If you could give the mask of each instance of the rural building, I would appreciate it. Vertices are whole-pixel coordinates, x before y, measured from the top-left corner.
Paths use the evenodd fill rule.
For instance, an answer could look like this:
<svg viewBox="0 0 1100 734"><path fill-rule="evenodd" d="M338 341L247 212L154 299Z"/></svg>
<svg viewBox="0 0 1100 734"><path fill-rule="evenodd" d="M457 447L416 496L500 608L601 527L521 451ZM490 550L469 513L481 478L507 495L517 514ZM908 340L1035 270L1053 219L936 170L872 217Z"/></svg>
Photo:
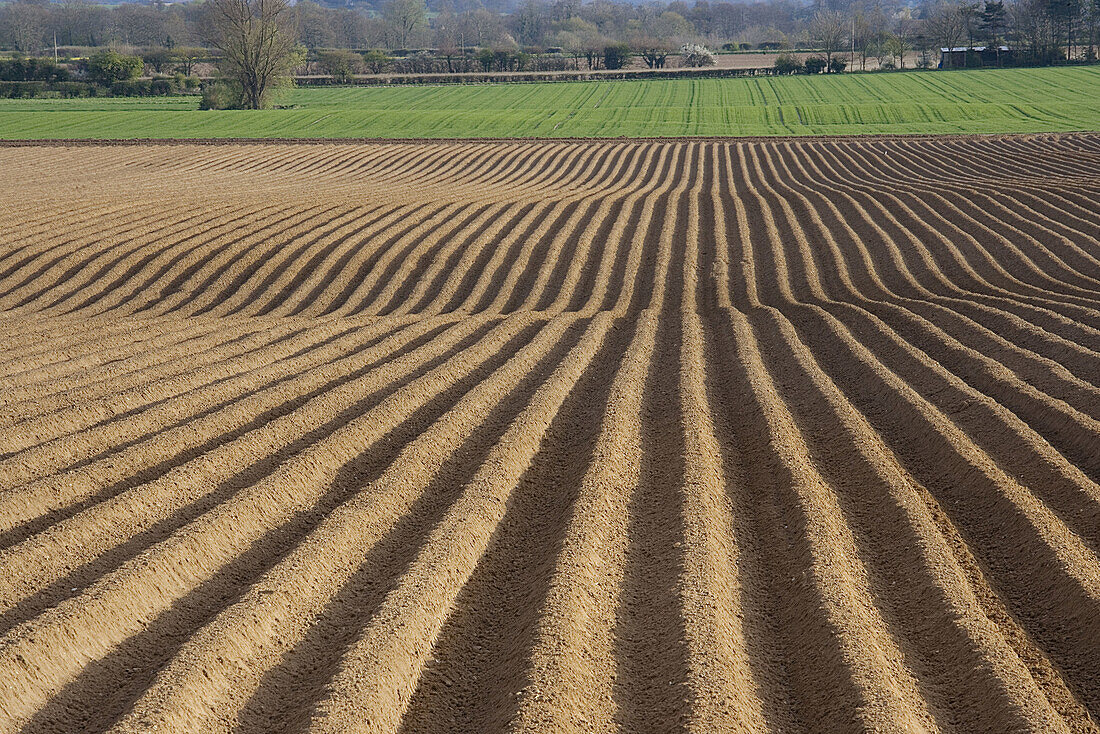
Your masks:
<svg viewBox="0 0 1100 734"><path fill-rule="evenodd" d="M1010 63L1012 58L1012 53L1008 47L1003 45L998 47L982 46L941 47L941 60L938 68L957 68L1006 65Z"/></svg>

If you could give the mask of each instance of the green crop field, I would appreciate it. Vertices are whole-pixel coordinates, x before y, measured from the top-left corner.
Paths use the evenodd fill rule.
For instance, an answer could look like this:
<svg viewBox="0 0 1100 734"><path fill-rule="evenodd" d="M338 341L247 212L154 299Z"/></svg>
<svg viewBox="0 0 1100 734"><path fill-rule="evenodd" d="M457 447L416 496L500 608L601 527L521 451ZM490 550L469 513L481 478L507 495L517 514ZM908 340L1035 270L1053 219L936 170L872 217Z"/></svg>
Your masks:
<svg viewBox="0 0 1100 734"><path fill-rule="evenodd" d="M196 98L133 98L0 101L0 139L81 138L178 138L257 137L335 138L362 137L432 137L717 136L888 133L990 133L1100 130L1100 67L1057 68L724 79L700 79L440 86L295 89L284 94L280 109L260 111L198 111Z"/></svg>

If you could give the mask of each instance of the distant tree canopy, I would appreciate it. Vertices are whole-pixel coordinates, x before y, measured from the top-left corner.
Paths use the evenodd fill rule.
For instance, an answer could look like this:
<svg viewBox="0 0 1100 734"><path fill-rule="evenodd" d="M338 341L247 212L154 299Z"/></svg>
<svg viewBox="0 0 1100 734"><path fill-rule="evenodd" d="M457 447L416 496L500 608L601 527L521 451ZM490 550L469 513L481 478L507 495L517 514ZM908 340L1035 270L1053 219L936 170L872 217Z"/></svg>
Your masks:
<svg viewBox="0 0 1100 734"><path fill-rule="evenodd" d="M574 67L603 68L618 61L605 50L625 42L635 63L657 69L682 63L675 51L686 43L731 50L816 51L830 60L838 55L866 70L870 58L901 67L916 53L925 65L938 59L939 47L1008 46L1016 63L1059 63L1068 59L1096 59L1100 40L1100 0L816 0L812 4L793 0L680 0L644 2L609 0L301 0L282 11L280 25L294 28L297 41L316 51L339 49L401 51L404 59L426 49L447 60L444 71L476 65L476 48L527 54L553 49ZM191 72L196 53L185 57L175 50L211 45L203 21L213 0L167 3L124 2L110 5L78 0L0 0L0 49L34 55L52 51L53 46L75 48L73 55L85 56L87 47L113 47L143 54L150 70ZM388 60L367 57L364 62L370 71L390 68ZM947 63L969 63L970 56L947 57Z"/></svg>
<svg viewBox="0 0 1100 734"><path fill-rule="evenodd" d="M411 47L411 41L418 40L418 36L427 26L427 9L424 0L388 0L383 7L383 16L385 20L391 48L402 49L407 49Z"/></svg>
<svg viewBox="0 0 1100 734"><path fill-rule="evenodd" d="M87 65L88 75L93 81L107 85L135 78L141 74L144 66L142 58L138 56L123 55L113 50L107 50L96 54L90 58Z"/></svg>
<svg viewBox="0 0 1100 734"><path fill-rule="evenodd" d="M347 82L356 74L363 73L366 69L363 55L347 50L330 50L318 52L318 62L324 72L339 82Z"/></svg>

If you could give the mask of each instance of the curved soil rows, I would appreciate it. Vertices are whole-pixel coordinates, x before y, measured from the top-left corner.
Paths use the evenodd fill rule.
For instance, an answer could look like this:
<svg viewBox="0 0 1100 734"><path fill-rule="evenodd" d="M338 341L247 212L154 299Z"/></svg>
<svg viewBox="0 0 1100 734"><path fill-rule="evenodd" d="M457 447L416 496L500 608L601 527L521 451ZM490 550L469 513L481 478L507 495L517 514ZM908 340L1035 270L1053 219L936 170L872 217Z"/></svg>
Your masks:
<svg viewBox="0 0 1100 734"><path fill-rule="evenodd" d="M0 732L1044 732L1100 733L1100 136L1070 135L847 139L308 142L0 145L5 190L20 200L0 218Z"/></svg>

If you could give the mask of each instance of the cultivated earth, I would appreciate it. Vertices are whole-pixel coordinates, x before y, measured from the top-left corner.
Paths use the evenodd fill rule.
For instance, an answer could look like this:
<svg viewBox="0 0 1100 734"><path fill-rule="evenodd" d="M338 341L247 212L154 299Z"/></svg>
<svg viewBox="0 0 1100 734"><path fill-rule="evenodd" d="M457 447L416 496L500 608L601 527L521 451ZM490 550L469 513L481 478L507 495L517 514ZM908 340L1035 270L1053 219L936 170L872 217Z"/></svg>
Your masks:
<svg viewBox="0 0 1100 734"><path fill-rule="evenodd" d="M14 147L0 149L0 487L0 731L665 732L1098 732L1100 690L1100 135L980 138L745 141Z"/></svg>

